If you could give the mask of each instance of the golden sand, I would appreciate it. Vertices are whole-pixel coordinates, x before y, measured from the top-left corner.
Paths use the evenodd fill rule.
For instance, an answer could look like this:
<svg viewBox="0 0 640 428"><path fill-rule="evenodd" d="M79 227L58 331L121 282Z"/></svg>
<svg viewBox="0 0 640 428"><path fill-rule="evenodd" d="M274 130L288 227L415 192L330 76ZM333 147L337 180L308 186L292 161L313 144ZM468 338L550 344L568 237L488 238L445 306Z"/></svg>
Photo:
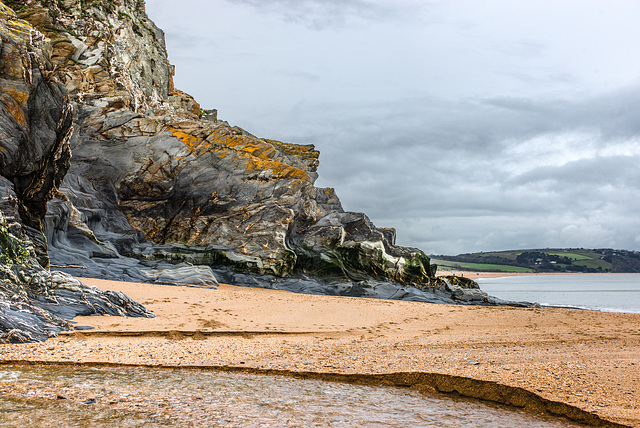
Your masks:
<svg viewBox="0 0 640 428"><path fill-rule="evenodd" d="M222 285L217 289L182 287L83 279L85 283L104 289L122 291L157 314L157 318L149 319L92 316L76 318L78 325L95 327L91 330L63 334L44 343L0 346L0 361L103 363L178 366L201 366L269 372L274 370L291 374L309 372L331 375L358 375L420 373L438 375L438 385L425 380L414 381L428 390L457 391L465 395L496 399L476 387L465 390L458 377L490 382L489 386L498 384L530 392L544 401L563 403L586 414L640 428L640 315L565 309L460 306L346 297L303 295L283 291ZM441 386L443 379L459 379L448 386ZM395 384L410 384L396 376Z"/></svg>

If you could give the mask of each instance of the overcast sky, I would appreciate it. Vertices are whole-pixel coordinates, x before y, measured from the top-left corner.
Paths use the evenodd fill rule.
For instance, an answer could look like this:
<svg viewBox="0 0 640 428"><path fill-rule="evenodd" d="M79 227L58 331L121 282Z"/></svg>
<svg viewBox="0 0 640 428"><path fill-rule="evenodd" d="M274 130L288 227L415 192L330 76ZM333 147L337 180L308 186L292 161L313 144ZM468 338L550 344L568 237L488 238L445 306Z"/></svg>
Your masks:
<svg viewBox="0 0 640 428"><path fill-rule="evenodd" d="M147 14L165 31L170 61L177 66L176 86L194 96L205 108L218 108L219 118L261 137L315 146L321 153L318 186L335 188L346 210L365 212L377 226L397 228L399 245L416 246L431 254L456 254L466 252L545 247L568 247L640 249L640 57L638 53L640 1L630 0L147 0Z"/></svg>

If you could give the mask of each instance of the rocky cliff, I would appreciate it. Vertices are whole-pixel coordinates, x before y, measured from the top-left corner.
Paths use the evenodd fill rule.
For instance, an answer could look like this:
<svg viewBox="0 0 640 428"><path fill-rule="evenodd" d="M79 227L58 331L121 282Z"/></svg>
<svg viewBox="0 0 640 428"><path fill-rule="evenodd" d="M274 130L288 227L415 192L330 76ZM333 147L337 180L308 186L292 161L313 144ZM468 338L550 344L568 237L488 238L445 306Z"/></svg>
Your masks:
<svg viewBox="0 0 640 428"><path fill-rule="evenodd" d="M0 239L0 341L16 341L41 340L69 327L69 320L78 314L106 313L116 315L129 315L152 316L148 311L122 294L105 292L88 287L66 274L48 271L49 262L43 228L48 201L54 196L68 169L71 152L69 142L72 131L72 108L64 85L56 81L54 66L50 60L51 46L44 35L24 21L17 19L12 10L0 2Z"/></svg>
<svg viewBox="0 0 640 428"><path fill-rule="evenodd" d="M244 130L206 116L192 97L174 89L163 33L147 18L142 0L89 1L73 0L25 0L9 2L16 12L50 40L52 66L65 85L74 109L74 131L69 140L73 155L60 191L48 206L45 226L51 262L71 274L178 283L182 282L214 285L217 278L238 284L290 289L296 291L450 302L459 301L488 302L475 283L454 278L435 278L435 269L421 250L395 245L395 230L378 228L362 213L345 212L333 189L314 187L319 154L313 146L291 144L256 137Z"/></svg>

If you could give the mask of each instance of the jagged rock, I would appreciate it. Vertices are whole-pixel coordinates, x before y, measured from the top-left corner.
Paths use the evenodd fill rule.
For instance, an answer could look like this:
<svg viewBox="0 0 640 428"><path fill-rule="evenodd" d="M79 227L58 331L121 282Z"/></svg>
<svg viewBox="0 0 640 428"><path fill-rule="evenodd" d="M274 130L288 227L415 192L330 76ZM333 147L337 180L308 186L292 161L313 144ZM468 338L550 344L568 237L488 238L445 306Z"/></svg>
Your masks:
<svg viewBox="0 0 640 428"><path fill-rule="evenodd" d="M20 14L52 39L52 61L65 75L65 83L75 107L75 130L70 142L74 157L58 198L50 204L46 223L51 259L69 272L98 276L166 281L170 263L182 263L180 273L198 272L196 265L231 268L236 274L253 274L255 278L279 278L288 284L298 283L302 289L331 293L337 289L361 290L362 295L402 295L406 289L437 292L451 300L487 301L482 293L437 281L428 257L418 249L396 246L394 230L377 228L364 214L344 212L334 190L316 188L318 153L312 145L297 145L259 138L224 121L212 120L193 98L173 88L172 69L168 61L162 32L146 17L143 1L85 2L77 0L29 0ZM370 288L396 290L369 293Z"/></svg>
<svg viewBox="0 0 640 428"><path fill-rule="evenodd" d="M300 275L284 278L267 275L259 275L235 272L228 268L214 269L219 281L242 286L267 288L307 294L315 294L388 299L450 304L461 303L467 303L454 299L449 291L436 287L420 289L416 287L401 284L387 280L383 281L371 279L356 281L348 281L338 277L323 277ZM468 303L480 304L492 304L497 302L489 298L483 298L474 302L469 301Z"/></svg>
<svg viewBox="0 0 640 428"><path fill-rule="evenodd" d="M108 94L120 89L127 92L126 104L134 111L143 111L148 108L148 101L166 99L173 89L172 77L164 43L164 35L146 15L143 1L134 0L104 1L59 0L55 1L12 1L20 11L19 16L28 21L51 40L52 52L51 59L64 77L64 82L72 98L81 99L84 94Z"/></svg>
<svg viewBox="0 0 640 428"><path fill-rule="evenodd" d="M69 320L77 315L100 314L142 316L154 316L144 308L120 293L106 292L87 286L67 275L59 272L49 273L46 241L42 232L42 222L45 216L48 201L52 198L69 166L70 149L69 140L72 130L72 109L64 86L57 81L50 58L51 46L42 34L27 23L18 19L12 11L0 2L0 260L0 341L19 342L44 339L70 327Z"/></svg>
<svg viewBox="0 0 640 428"><path fill-rule="evenodd" d="M481 290L476 282L468 278L455 276L439 276L433 283L439 286L441 289L446 290L453 299L460 302L471 302L475 303L482 302L491 302L486 294Z"/></svg>
<svg viewBox="0 0 640 428"><path fill-rule="evenodd" d="M8 218L0 212L0 342L19 342L43 340L71 327L69 321L78 315L103 314L117 316L139 316L150 317L154 315L122 293L101 290L87 286L66 273L46 271L37 261L33 244L23 232L18 217ZM2 199L0 206L6 213L17 214L16 198L11 183L0 177L0 192Z"/></svg>
<svg viewBox="0 0 640 428"><path fill-rule="evenodd" d="M139 249L146 245L141 233L130 227L126 219L120 212L114 211L107 215L102 203L92 198L83 196L86 189L80 189L75 195L83 204L84 211L96 213L92 224L93 230L88 227L81 212L77 209L62 195L49 203L46 227L49 246L53 251L53 267L77 276L104 278L111 278L115 280L198 285L214 288L218 285L210 266L195 266L185 263L171 263L160 261L148 261L122 256L119 251L132 252L134 247Z"/></svg>
<svg viewBox="0 0 640 428"><path fill-rule="evenodd" d="M37 257L43 266L48 266L46 246L42 237L42 224L46 211L46 204L56 190L69 166L70 149L68 143L71 132L72 110L63 85L52 80L52 67L48 56L50 47L41 33L23 21L17 19L11 10L0 3L0 27L2 62L0 66L0 79L2 92L0 96L0 173L13 182L18 201L20 216L28 234L36 244Z"/></svg>
<svg viewBox="0 0 640 428"><path fill-rule="evenodd" d="M84 244L73 245L72 252L85 248L86 258L104 258L105 248L116 257L130 256L150 262L155 260L232 266L236 269L280 276L295 274L338 274L357 280L369 277L403 282L423 283L433 277L428 258L418 250L394 246L392 231L377 229L363 213L344 213L332 189L315 189L317 153L312 146L299 147L263 140L220 122L201 121L180 115L153 116L132 114L126 109L101 114L110 100L99 97L78 106L77 132L72 139L74 150L73 162L61 189L72 205L60 209L67 201L55 201L51 204L49 226L52 255L56 264L68 264L68 239L84 235ZM74 218L75 226L71 229L65 225L66 211L82 213Z"/></svg>

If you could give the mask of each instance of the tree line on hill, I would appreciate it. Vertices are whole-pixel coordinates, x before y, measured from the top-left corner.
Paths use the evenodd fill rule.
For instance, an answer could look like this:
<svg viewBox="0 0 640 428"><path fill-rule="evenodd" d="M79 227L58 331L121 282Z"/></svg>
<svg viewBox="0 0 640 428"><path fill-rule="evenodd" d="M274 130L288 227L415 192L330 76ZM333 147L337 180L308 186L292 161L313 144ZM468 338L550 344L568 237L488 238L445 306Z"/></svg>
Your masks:
<svg viewBox="0 0 640 428"><path fill-rule="evenodd" d="M616 273L640 273L640 252L627 250L601 249L586 250L582 249L570 250L527 250L473 253L469 253L452 256L439 255L432 257L452 262L465 263L515 266L530 269L536 272L568 272L599 273L603 272ZM576 257L576 252L582 256Z"/></svg>

